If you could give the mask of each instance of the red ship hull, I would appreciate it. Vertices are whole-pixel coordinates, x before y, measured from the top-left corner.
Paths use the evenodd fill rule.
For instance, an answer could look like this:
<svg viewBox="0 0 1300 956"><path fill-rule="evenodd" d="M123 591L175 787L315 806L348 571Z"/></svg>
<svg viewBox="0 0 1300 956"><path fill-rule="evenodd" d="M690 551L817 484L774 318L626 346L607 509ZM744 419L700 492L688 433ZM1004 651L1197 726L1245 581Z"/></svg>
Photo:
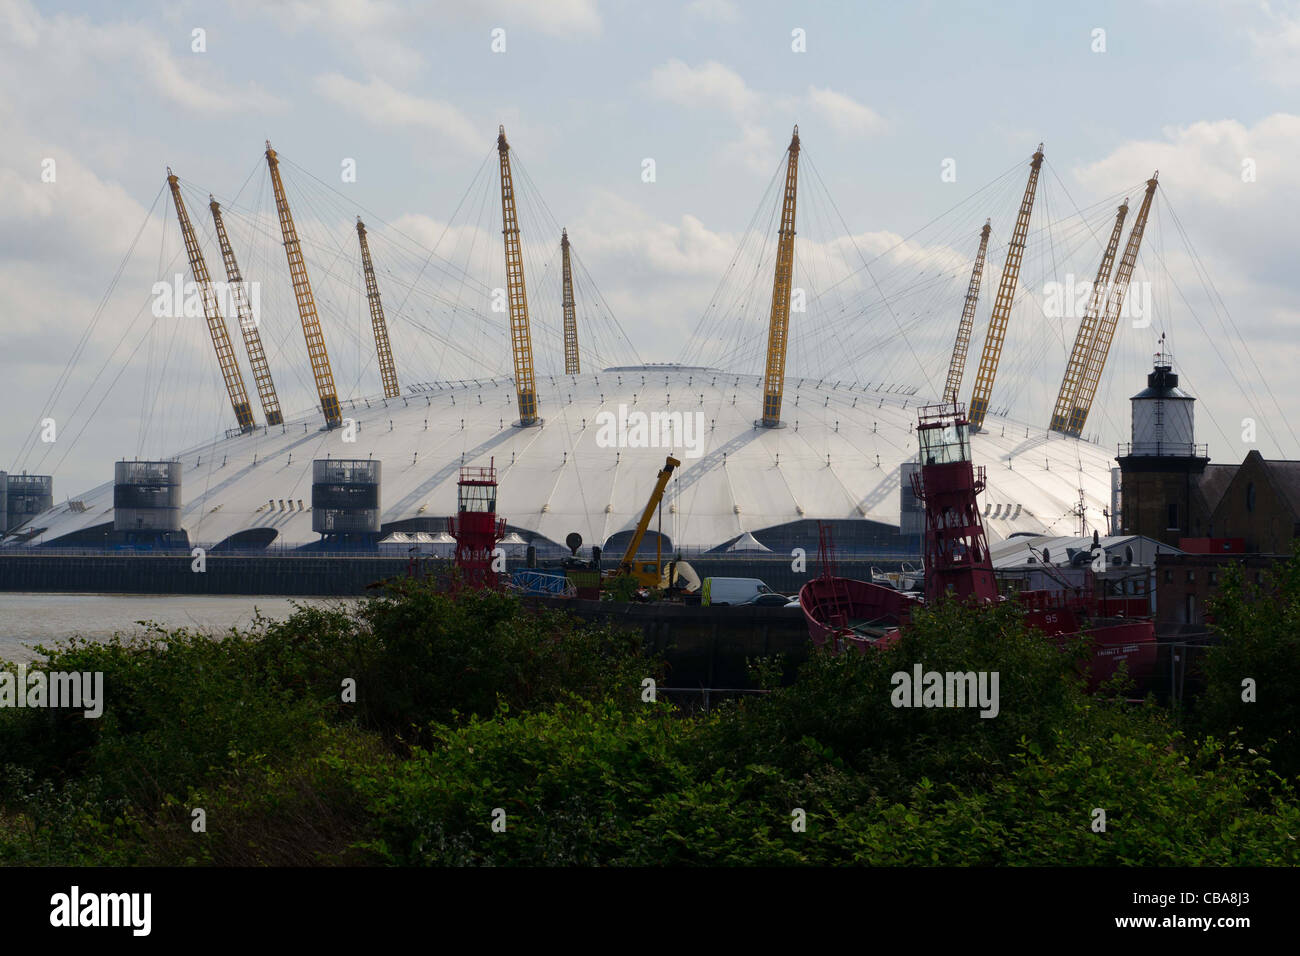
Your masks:
<svg viewBox="0 0 1300 956"><path fill-rule="evenodd" d="M1064 647L1071 640L1084 635L1094 649L1087 665L1089 684L1092 690L1113 676L1122 662L1139 688L1144 687L1154 672L1157 648L1153 621L1144 616L1146 601L1100 600L1090 607L1080 600L1067 601L1043 592L1026 592L1020 598L1028 607L1026 623Z"/></svg>
<svg viewBox="0 0 1300 956"><path fill-rule="evenodd" d="M1153 622L1140 616L1144 601L1099 601L1091 614L1082 601L1066 602L1040 592L1027 592L1020 597L1027 606L1026 623L1063 648L1082 634L1094 648L1086 666L1090 690L1115 675L1122 661L1138 688L1144 687L1154 672L1157 650ZM851 579L821 576L806 583L798 596L813 644L837 652L890 646L910 623L911 613L919 602L891 588Z"/></svg>
<svg viewBox="0 0 1300 956"><path fill-rule="evenodd" d="M811 640L819 647L828 646L835 651L851 648L860 651L873 647L887 646L897 639L900 627L910 623L910 612L917 602L893 588L845 578L821 576L810 581L801 588L799 599L808 625Z"/></svg>

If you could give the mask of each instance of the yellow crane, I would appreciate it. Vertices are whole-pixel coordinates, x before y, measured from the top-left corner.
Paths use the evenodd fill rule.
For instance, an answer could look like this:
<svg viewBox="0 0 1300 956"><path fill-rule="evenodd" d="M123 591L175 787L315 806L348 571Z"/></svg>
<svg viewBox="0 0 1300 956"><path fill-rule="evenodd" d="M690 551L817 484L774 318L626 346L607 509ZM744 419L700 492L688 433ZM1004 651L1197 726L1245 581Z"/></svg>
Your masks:
<svg viewBox="0 0 1300 956"><path fill-rule="evenodd" d="M633 576L641 586L656 588L663 585L662 554L658 555L654 563L638 561L636 556L653 515L660 505L668 483L675 469L681 465L680 460L667 456L664 468L658 472L657 481L623 556L613 576Z"/></svg>
<svg viewBox="0 0 1300 956"><path fill-rule="evenodd" d="M265 153L270 173L285 250L307 348L322 411L328 428L338 427L343 422L326 347L300 245L281 179L276 151L267 140Z"/></svg>
<svg viewBox="0 0 1300 956"><path fill-rule="evenodd" d="M1132 228L1111 289L1105 312L1098 326L1097 333L1086 363L1075 400L1065 427L1065 434L1073 438L1081 435L1092 406L1116 328L1127 288L1130 282L1157 184L1158 170L1146 184L1146 190L1134 224Z"/></svg>
<svg viewBox="0 0 1300 956"><path fill-rule="evenodd" d="M950 362L943 398L944 403L956 403L966 362L991 227L987 219L980 233L980 241L969 282L958 331Z"/></svg>
<svg viewBox="0 0 1300 956"><path fill-rule="evenodd" d="M385 318L366 236L366 231L362 220L358 217L356 226L359 239L363 268L381 376L386 398L395 398L401 396Z"/></svg>
<svg viewBox="0 0 1300 956"><path fill-rule="evenodd" d="M564 322L565 374L575 375L580 373L580 364L578 344L576 314L570 260L570 250L567 229L562 229L561 249L562 253L562 291Z"/></svg>
<svg viewBox="0 0 1300 956"><path fill-rule="evenodd" d="M203 308L224 381L240 430L247 433L255 427L253 415L235 353L230 341L226 324L220 310L205 262L180 192L178 177L168 167L167 178L187 252L192 273L202 299Z"/></svg>
<svg viewBox="0 0 1300 956"><path fill-rule="evenodd" d="M1005 260L976 379L969 405L969 419L973 428L977 429L981 427L987 412L1017 285L1039 173L1044 156L1042 143L1032 157L1029 177Z"/></svg>
<svg viewBox="0 0 1300 956"><path fill-rule="evenodd" d="M210 209L217 235L229 284L232 290L243 339L253 373L261 404L268 426L283 424L283 417L261 340L256 318L253 314L245 295L242 276L227 234L218 202L210 194Z"/></svg>
<svg viewBox="0 0 1300 956"><path fill-rule="evenodd" d="M1094 342L1099 315L1106 296L1106 292L1128 207L1128 199L1118 208L1114 226L1102 258L1086 309L1081 321L1054 408L1049 430L1059 432L1065 432L1069 414L1072 408L1087 359Z"/></svg>
<svg viewBox="0 0 1300 956"><path fill-rule="evenodd" d="M782 402L788 335L790 301L793 269L798 165L800 142L796 124L789 147L771 303L766 367L764 381L763 412L760 424L765 427L779 427Z"/></svg>
<svg viewBox="0 0 1300 956"><path fill-rule="evenodd" d="M532 348L520 238L509 154L509 146L504 129L501 124L497 141L500 167L503 231L507 280L507 292L518 407L521 425L530 426L539 423Z"/></svg>

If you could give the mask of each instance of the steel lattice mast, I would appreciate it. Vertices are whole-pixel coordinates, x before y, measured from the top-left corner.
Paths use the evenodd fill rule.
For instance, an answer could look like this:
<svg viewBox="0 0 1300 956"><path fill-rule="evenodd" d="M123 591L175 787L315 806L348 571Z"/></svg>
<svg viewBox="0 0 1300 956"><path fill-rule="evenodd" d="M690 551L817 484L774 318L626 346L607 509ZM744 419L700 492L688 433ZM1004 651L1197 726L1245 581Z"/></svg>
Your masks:
<svg viewBox="0 0 1300 956"><path fill-rule="evenodd" d="M287 260L292 280L309 357L321 407L328 429L342 424L341 413L326 347L300 245L279 172L277 153L267 141L265 153L272 182Z"/></svg>
<svg viewBox="0 0 1300 956"><path fill-rule="evenodd" d="M1110 292L1106 310L1099 324L1096 335L1065 430L1068 436L1077 437L1081 434L1092 406L1117 325L1120 312L1136 261L1148 216L1157 185L1158 170L1147 183L1143 200L1132 228Z"/></svg>
<svg viewBox="0 0 1300 956"><path fill-rule="evenodd" d="M798 166L800 143L796 124L788 150L788 156L770 314L767 360L764 381L763 413L760 425L779 428L788 340L789 312L793 270Z"/></svg>
<svg viewBox="0 0 1300 956"><path fill-rule="evenodd" d="M951 358L943 398L945 403L956 402L965 367L979 293L989 237L991 229L988 219L981 230L980 242L970 278L958 331Z"/></svg>
<svg viewBox="0 0 1300 956"><path fill-rule="evenodd" d="M366 236L366 231L362 220L358 217L356 226L358 235L373 329L385 398L395 398L401 396L385 318Z"/></svg>
<svg viewBox="0 0 1300 956"><path fill-rule="evenodd" d="M1123 226L1128 210L1128 199L1118 208L1115 223L1100 264L1087 307L1081 321L1058 395L1049 428L1053 431L1064 432L1087 360L1094 342L1100 312L1106 297L1107 288Z"/></svg>
<svg viewBox="0 0 1300 956"><path fill-rule="evenodd" d="M283 424L283 418L260 336L257 321L244 294L244 287L241 273L226 231L218 202L210 195L210 209L220 246L227 278L233 293L241 331L259 395L260 401L268 426Z"/></svg>
<svg viewBox="0 0 1300 956"><path fill-rule="evenodd" d="M205 262L180 192L178 177L168 168L168 181L186 248L193 277L201 295L205 315L224 381L240 430L248 433L255 427L253 416L240 370Z"/></svg>
<svg viewBox="0 0 1300 956"><path fill-rule="evenodd" d="M970 424L975 430L980 428L987 413L992 389L996 375L1019 275L1040 169L1044 156L1042 143L1032 157L1029 177L1005 260L976 379L970 402Z"/></svg>
<svg viewBox="0 0 1300 956"><path fill-rule="evenodd" d="M513 184L509 155L509 146L502 124L499 128L498 144L501 184L503 232L507 283L507 292L518 407L521 425L530 426L539 423L530 327L528 313L525 281Z"/></svg>
<svg viewBox="0 0 1300 956"><path fill-rule="evenodd" d="M576 314L571 271L569 242L566 229L562 229L561 249L562 253L562 293L564 320L565 373L571 375L580 374L580 362L578 344Z"/></svg>

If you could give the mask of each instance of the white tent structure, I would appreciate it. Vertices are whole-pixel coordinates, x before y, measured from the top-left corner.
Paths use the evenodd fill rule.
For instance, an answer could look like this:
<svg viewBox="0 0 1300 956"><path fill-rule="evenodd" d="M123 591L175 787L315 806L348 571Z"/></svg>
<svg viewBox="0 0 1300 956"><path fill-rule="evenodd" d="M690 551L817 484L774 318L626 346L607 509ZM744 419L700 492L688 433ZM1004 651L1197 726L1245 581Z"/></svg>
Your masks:
<svg viewBox="0 0 1300 956"><path fill-rule="evenodd" d="M379 553L385 555L402 556L416 554L427 556L452 557L456 546L455 539L445 532L432 533L426 532L410 532L394 531L382 538L378 543Z"/></svg>
<svg viewBox="0 0 1300 956"><path fill-rule="evenodd" d="M662 531L677 548L708 550L738 537L751 549L765 529L809 519L870 519L897 527L900 515L900 466L916 456L914 425L923 397L903 388L788 378L783 428L761 429L762 378L700 367L647 365L536 379L542 425L519 428L514 384L510 378L410 384L401 398L344 400L341 413L357 427L325 430L317 409L287 417L286 424L207 441L173 456L181 464L182 525L194 545L212 545L253 529L270 529L277 548L312 544L312 460L325 457L382 461L381 519L386 531L410 529L392 524L455 514L459 469L494 462L499 476L498 515L560 546L571 531L594 545L635 527L668 453L681 459L661 508ZM1064 535L1076 526L1080 488L1090 527L1105 527L1102 509L1110 504L1112 453L1099 446L991 414L971 443L974 462L987 469L987 489L980 498L984 524L991 543L1017 532ZM23 547L89 539L113 519L113 483L109 481L32 518ZM305 501L308 507L280 510L281 501ZM637 427L636 413L645 414L648 427Z"/></svg>
<svg viewBox="0 0 1300 956"><path fill-rule="evenodd" d="M725 549L728 553L737 552L769 552L772 550L765 546L754 537L753 534L747 531Z"/></svg>

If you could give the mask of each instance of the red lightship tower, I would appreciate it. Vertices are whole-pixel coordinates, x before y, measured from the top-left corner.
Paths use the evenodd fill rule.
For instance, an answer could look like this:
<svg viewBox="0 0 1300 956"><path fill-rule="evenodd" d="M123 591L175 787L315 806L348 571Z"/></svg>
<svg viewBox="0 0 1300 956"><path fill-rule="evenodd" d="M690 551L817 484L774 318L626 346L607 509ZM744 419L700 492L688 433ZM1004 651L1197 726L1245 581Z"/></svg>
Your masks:
<svg viewBox="0 0 1300 956"><path fill-rule="evenodd" d="M505 534L506 520L496 516L497 482L493 458L488 467L462 467L458 483L458 515L448 520L449 532L456 540L455 563L461 574L460 586L475 588L497 587L499 582L496 574L492 571L493 553L497 544Z"/></svg>
<svg viewBox="0 0 1300 956"><path fill-rule="evenodd" d="M970 425L962 405L955 402L923 407L919 412L917 431L922 468L911 476L914 493L925 503L925 593L927 604L935 605L947 592L962 603L972 598L983 604L998 600L996 582L976 499L985 486L985 469L971 464L969 437Z"/></svg>

